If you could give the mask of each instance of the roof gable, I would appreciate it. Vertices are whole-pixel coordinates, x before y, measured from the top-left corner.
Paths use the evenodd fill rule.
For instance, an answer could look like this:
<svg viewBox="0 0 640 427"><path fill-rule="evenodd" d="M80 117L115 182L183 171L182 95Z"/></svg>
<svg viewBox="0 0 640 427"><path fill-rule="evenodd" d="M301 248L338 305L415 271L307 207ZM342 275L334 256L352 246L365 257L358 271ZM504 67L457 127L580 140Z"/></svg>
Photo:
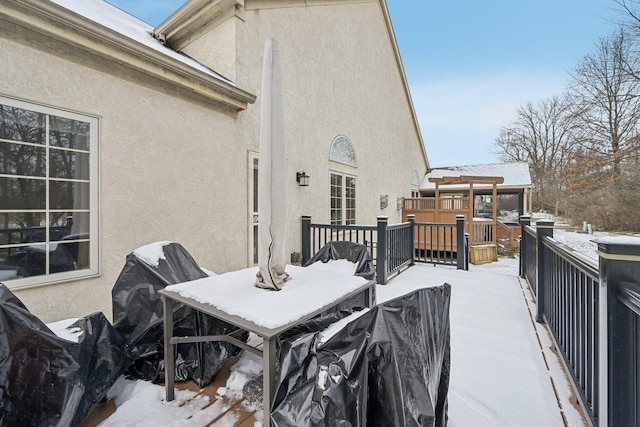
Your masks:
<svg viewBox="0 0 640 427"><path fill-rule="evenodd" d="M242 20L246 11L252 10L297 7L325 6L367 3L379 3L384 20L384 24L388 34L399 73L401 77L417 137L426 167L430 167L418 121L391 20L385 0L188 0L183 6L155 28L154 33L155 37L177 50L183 49L207 32L231 18L235 16Z"/></svg>

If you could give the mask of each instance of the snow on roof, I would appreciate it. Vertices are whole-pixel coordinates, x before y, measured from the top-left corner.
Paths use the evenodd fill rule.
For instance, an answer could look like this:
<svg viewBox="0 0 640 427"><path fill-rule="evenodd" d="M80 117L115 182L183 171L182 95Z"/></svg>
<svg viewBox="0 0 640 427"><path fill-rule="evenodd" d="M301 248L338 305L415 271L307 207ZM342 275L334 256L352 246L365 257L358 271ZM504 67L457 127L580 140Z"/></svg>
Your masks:
<svg viewBox="0 0 640 427"><path fill-rule="evenodd" d="M485 164L435 168L426 174L421 185L421 190L426 190L435 189L435 183L429 182L429 178L455 177L464 176L495 176L504 178L504 182L497 185L497 188L524 187L530 187L532 184L528 163L524 162L519 162L515 163L507 163ZM446 189L468 188L468 185L446 185ZM474 184L474 188L480 188L491 187L491 185L486 185Z"/></svg>
<svg viewBox="0 0 640 427"><path fill-rule="evenodd" d="M213 70L193 59L183 54L173 50L160 43L153 35L154 27L118 8L102 0L50 0L54 3L60 6L84 17L102 26L110 29L130 39L167 56L177 60L197 70L231 84L235 84Z"/></svg>

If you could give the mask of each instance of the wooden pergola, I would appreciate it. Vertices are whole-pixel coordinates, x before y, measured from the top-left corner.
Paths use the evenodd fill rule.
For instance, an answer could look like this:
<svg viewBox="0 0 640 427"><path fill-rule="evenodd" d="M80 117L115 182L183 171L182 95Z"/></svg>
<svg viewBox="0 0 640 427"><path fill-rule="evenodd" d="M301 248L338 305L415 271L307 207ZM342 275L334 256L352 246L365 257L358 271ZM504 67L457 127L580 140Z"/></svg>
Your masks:
<svg viewBox="0 0 640 427"><path fill-rule="evenodd" d="M504 183L504 178L496 176L448 176L436 178L429 178L429 182L435 183L435 197L436 201L435 205L436 213L436 217L439 217L441 207L439 202L440 198L440 186L453 185L469 185L469 214L467 218L471 222L474 217L474 198L473 194L474 190L473 185L478 184L483 185L492 184L492 200L494 201L492 204L492 220L494 227L497 222L497 185ZM493 241L495 244L495 237Z"/></svg>

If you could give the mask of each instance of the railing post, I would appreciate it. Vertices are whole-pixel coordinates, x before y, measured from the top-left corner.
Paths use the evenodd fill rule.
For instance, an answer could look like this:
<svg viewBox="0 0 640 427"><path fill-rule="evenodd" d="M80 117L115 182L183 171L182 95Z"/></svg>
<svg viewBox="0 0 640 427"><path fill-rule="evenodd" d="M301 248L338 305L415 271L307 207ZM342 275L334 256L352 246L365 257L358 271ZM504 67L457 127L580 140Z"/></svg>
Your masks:
<svg viewBox="0 0 640 427"><path fill-rule="evenodd" d="M465 245L464 249L465 259L465 271L469 271L469 261L470 257L469 250L469 237L470 237L469 233L465 233Z"/></svg>
<svg viewBox="0 0 640 427"><path fill-rule="evenodd" d="M597 240L599 260L599 327L598 335L599 341L598 349L599 363L599 402L598 409L599 427L608 427L636 425L640 411L638 399L638 343L639 333L638 324L640 305L637 300L640 295L640 238L621 236Z"/></svg>
<svg viewBox="0 0 640 427"><path fill-rule="evenodd" d="M537 247L537 285L536 294L537 310L536 321L540 323L544 323L545 301L545 289L546 285L545 280L545 274L547 267L548 260L545 259L544 252L543 238L546 236L553 237L553 231L554 221L550 220L538 220L536 223Z"/></svg>
<svg viewBox="0 0 640 427"><path fill-rule="evenodd" d="M457 270L465 270L465 260L466 256L465 243L465 215L456 215L457 242L457 255L456 253L457 261Z"/></svg>
<svg viewBox="0 0 640 427"><path fill-rule="evenodd" d="M387 246L387 236L388 216L377 216L377 247L376 266L377 284L386 284L387 278L387 254L388 250Z"/></svg>
<svg viewBox="0 0 640 427"><path fill-rule="evenodd" d="M526 271L526 261L528 254L527 254L525 241L526 235L525 228L531 224L531 215L521 215L520 218L521 231L520 244L519 267L519 277L525 277Z"/></svg>
<svg viewBox="0 0 640 427"><path fill-rule="evenodd" d="M410 214L406 216L410 225L409 250L410 258L410 265L415 265L415 214Z"/></svg>
<svg viewBox="0 0 640 427"><path fill-rule="evenodd" d="M305 265L307 261L311 258L311 241L310 237L311 231L311 216L303 215L302 218L302 238L301 236L302 244L302 265Z"/></svg>

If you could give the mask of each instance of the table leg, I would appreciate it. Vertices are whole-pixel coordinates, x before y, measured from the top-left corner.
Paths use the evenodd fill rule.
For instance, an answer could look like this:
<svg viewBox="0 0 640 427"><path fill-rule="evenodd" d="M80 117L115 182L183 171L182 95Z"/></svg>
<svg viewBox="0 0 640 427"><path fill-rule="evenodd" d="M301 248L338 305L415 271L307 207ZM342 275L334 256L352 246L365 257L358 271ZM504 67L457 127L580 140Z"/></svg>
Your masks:
<svg viewBox="0 0 640 427"><path fill-rule="evenodd" d="M366 289L365 292L365 305L367 308L371 308L375 306L376 304L376 289L374 284L373 286Z"/></svg>
<svg viewBox="0 0 640 427"><path fill-rule="evenodd" d="M275 375L276 353L275 349L276 345L276 341L275 337L269 339L265 337L263 340L263 408L264 418L263 427L271 427L271 421L270 414L275 394Z"/></svg>
<svg viewBox="0 0 640 427"><path fill-rule="evenodd" d="M175 371L174 348L171 343L171 339L173 334L173 301L162 294L164 314L164 358L166 398L166 401L170 401L174 400L174 381Z"/></svg>

